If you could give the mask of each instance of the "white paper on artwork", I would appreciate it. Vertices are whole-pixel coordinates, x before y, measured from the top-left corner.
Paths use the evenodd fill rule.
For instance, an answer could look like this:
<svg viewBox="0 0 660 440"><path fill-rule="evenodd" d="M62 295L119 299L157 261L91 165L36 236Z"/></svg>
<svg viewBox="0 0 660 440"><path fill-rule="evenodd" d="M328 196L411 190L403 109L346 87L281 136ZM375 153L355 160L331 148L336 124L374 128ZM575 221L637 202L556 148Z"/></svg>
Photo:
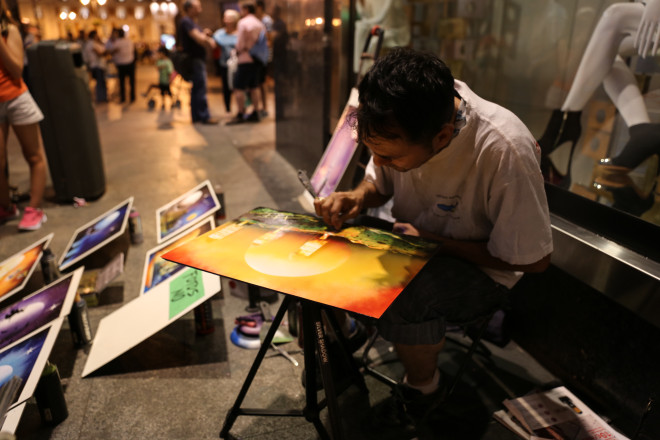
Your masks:
<svg viewBox="0 0 660 440"><path fill-rule="evenodd" d="M82 377L86 376L142 342L210 298L221 290L219 276L200 271L203 282L204 290L203 296L189 305L179 313L170 318L170 283L188 272L184 270L176 276L156 286L146 295L142 295L102 319L99 324L87 361L83 370Z"/></svg>

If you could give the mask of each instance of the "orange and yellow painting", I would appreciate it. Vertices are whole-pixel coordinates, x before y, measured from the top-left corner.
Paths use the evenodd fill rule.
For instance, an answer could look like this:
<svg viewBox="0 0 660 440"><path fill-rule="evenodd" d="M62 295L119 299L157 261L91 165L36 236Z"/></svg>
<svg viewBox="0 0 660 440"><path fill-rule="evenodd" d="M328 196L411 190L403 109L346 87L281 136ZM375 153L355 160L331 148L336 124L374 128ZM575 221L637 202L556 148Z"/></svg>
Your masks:
<svg viewBox="0 0 660 440"><path fill-rule="evenodd" d="M163 255L164 259L216 274L372 317L379 318L435 252L437 244L417 237L401 236L387 231L361 226L346 227L336 232L316 217L264 208L256 208L232 222L227 223Z"/></svg>
<svg viewBox="0 0 660 440"><path fill-rule="evenodd" d="M48 236L8 258L0 263L0 298L4 300L15 293L21 290L27 282L29 277L39 261L44 248L48 246L53 234L49 234Z"/></svg>

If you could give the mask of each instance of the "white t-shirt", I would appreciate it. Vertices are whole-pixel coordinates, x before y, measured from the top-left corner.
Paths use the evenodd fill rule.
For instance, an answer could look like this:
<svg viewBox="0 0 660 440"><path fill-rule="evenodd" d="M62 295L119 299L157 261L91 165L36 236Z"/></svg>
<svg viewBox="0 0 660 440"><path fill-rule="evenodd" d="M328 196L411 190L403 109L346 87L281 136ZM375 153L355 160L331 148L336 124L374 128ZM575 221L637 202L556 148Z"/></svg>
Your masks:
<svg viewBox="0 0 660 440"><path fill-rule="evenodd" d="M124 65L131 64L134 60L134 45L132 41L126 37L122 38L119 38L114 41L108 41L108 50L112 50L119 49L112 54L112 61L117 65Z"/></svg>
<svg viewBox="0 0 660 440"><path fill-rule="evenodd" d="M373 182L380 194L393 195L392 215L399 221L410 223L420 229L448 238L460 240L487 240L487 247L491 255L511 264L531 264L551 253L553 248L548 209L539 162L540 150L528 129L514 114L504 108L479 97L460 81L455 81L455 87L465 103L466 124L448 146L420 167L406 172L399 172L390 168L375 166L372 158L366 169L366 180ZM480 268L495 281L510 288L521 278L522 272L497 270L484 267Z"/></svg>

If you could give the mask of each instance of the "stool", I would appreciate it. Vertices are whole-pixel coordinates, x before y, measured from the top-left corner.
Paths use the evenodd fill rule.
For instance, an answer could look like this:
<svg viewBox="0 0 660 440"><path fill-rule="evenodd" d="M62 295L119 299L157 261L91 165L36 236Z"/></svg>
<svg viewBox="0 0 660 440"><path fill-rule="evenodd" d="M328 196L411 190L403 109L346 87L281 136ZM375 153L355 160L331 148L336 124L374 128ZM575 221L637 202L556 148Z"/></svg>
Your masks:
<svg viewBox="0 0 660 440"><path fill-rule="evenodd" d="M460 324L451 323L460 327L465 331L470 326L476 326L476 333L472 335L468 335L472 339L472 343L468 347L458 341L457 343L464 346L468 349L464 359L460 364L458 372L451 381L442 400L434 403L428 412L430 412L438 407L446 401L453 392L456 386L472 360L473 356L477 349L481 347L485 351L486 355L490 355L490 351L483 344L481 340L493 316L499 308L486 315L477 318L469 322ZM364 349L361 360L361 366L366 374L393 388L400 382L383 373L375 369L369 361L369 353L376 341L379 335L376 329L369 339Z"/></svg>

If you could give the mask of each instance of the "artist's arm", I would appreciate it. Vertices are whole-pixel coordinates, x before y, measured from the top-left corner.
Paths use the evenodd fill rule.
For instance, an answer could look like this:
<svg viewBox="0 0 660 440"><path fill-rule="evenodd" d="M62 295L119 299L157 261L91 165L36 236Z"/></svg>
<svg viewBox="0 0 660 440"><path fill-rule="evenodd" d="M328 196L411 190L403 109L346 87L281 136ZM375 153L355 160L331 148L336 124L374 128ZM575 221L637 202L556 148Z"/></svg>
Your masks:
<svg viewBox="0 0 660 440"><path fill-rule="evenodd" d="M364 208L378 207L384 204L390 198L379 193L373 183L364 179L354 190L345 192L336 192L325 198L315 198L314 204L317 215L323 218L325 222L337 229L340 229L344 221L357 217Z"/></svg>
<svg viewBox="0 0 660 440"><path fill-rule="evenodd" d="M4 38L0 38L0 62L8 74L15 80L21 77L23 68L24 61L23 56L24 56L22 39L18 29L15 25L11 24L8 27L8 34L5 42Z"/></svg>
<svg viewBox="0 0 660 440"><path fill-rule="evenodd" d="M395 223L393 231L397 233L422 237L440 242L439 251L443 254L460 258L480 266L501 270L507 270L536 273L545 271L550 263L550 253L532 264L517 265L511 264L491 255L488 250L486 241L477 241L455 240L439 236L426 231L419 230L408 223Z"/></svg>

